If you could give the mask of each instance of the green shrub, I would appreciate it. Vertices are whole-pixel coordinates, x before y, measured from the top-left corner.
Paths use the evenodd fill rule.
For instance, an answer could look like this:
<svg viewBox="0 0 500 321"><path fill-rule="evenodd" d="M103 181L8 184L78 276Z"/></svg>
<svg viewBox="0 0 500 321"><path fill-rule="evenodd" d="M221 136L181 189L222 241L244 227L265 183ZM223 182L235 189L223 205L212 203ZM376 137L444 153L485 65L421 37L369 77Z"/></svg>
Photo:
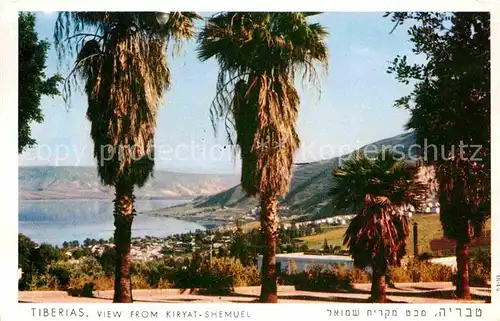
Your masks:
<svg viewBox="0 0 500 321"><path fill-rule="evenodd" d="M469 280L470 286L487 286L491 278L491 271L487 268L480 264L477 264L473 269L469 269Z"/></svg>
<svg viewBox="0 0 500 321"><path fill-rule="evenodd" d="M346 290L351 288L354 283L367 283L371 282L370 274L365 271L357 268L352 269L348 269L343 265L335 265L332 267L327 268L321 265L313 264L305 271L299 272L295 263L294 260L290 260L285 270L280 272L279 277L279 284L286 285L295 285L297 289L316 291L323 291Z"/></svg>
<svg viewBox="0 0 500 321"><path fill-rule="evenodd" d="M160 280L167 280L173 282L174 277L175 273L175 268L169 265L170 262L166 260L161 260L157 261L152 261L145 263L139 264L135 266L135 274L136 274L144 278L148 283L151 288L157 288Z"/></svg>
<svg viewBox="0 0 500 321"><path fill-rule="evenodd" d="M71 296L84 297L93 297L93 292L95 289L94 279L89 276L82 276L78 277L71 278L71 279L67 287L67 291Z"/></svg>
<svg viewBox="0 0 500 321"><path fill-rule="evenodd" d="M114 247L106 247L99 258L99 262L104 273L109 276L114 274L115 269L116 251Z"/></svg>
<svg viewBox="0 0 500 321"><path fill-rule="evenodd" d="M352 288L351 280L349 278L349 272L342 266L337 266L326 268L324 266L315 264L310 266L307 270L296 274L288 276L288 281L294 285L297 290L328 292L342 290L348 290Z"/></svg>
<svg viewBox="0 0 500 321"><path fill-rule="evenodd" d="M244 277L245 275L244 280L246 282L242 282L241 285L236 285L239 286L259 286L261 283L261 279L260 272L257 266L257 265L252 264L250 265L245 266Z"/></svg>
<svg viewBox="0 0 500 321"><path fill-rule="evenodd" d="M403 267L393 267L389 269L388 274L387 274L389 279L394 283L398 283L413 282L411 272L407 270Z"/></svg>
<svg viewBox="0 0 500 321"><path fill-rule="evenodd" d="M450 267L445 265L439 264L426 263L422 263L420 266L421 271L420 274L420 282L448 282L452 280L453 274L453 269Z"/></svg>
<svg viewBox="0 0 500 321"><path fill-rule="evenodd" d="M138 275L132 275L131 278L132 284L132 288L135 289L150 289L151 287L147 280L143 277Z"/></svg>
<svg viewBox="0 0 500 321"><path fill-rule="evenodd" d="M371 281L371 275L364 270L356 268L352 269L347 270L347 276L351 282L351 283L356 284L370 283Z"/></svg>
<svg viewBox="0 0 500 321"><path fill-rule="evenodd" d="M392 283L419 282L439 282L443 281L447 282L452 280L453 276L453 271L451 267L444 265L431 263L414 259L410 259L400 267L392 267L389 269L388 276Z"/></svg>
<svg viewBox="0 0 500 321"><path fill-rule="evenodd" d="M113 290L114 288L114 277L104 276L100 276L102 277L94 278L93 280L94 286L95 284L94 290L99 291L109 290Z"/></svg>
<svg viewBox="0 0 500 321"><path fill-rule="evenodd" d="M173 287L173 283L168 280L160 279L157 285L157 288L160 289L169 289Z"/></svg>
<svg viewBox="0 0 500 321"><path fill-rule="evenodd" d="M105 274L100 263L99 262L95 257L91 256L87 256L80 259L79 262L75 268L75 270L82 274L94 277L100 277L105 275Z"/></svg>
<svg viewBox="0 0 500 321"><path fill-rule="evenodd" d="M57 278L46 273L47 274L35 274L31 275L29 282L29 290L34 291L45 291L56 290L60 289L60 287Z"/></svg>
<svg viewBox="0 0 500 321"><path fill-rule="evenodd" d="M49 275L53 276L57 281L61 288L65 288L67 287L69 283L71 278L71 273L70 271L67 267L55 265L49 268Z"/></svg>
<svg viewBox="0 0 500 321"><path fill-rule="evenodd" d="M471 286L486 286L491 279L491 252L484 250L479 250L472 253L470 263L469 273L470 281Z"/></svg>
<svg viewBox="0 0 500 321"><path fill-rule="evenodd" d="M195 260L187 267L176 270L173 280L175 287L183 289L188 289L199 288L204 290L208 294L227 294L233 291L235 287L256 285L260 284L260 279L257 267L251 265L244 267L239 259L229 258L214 258L211 265L208 260Z"/></svg>
<svg viewBox="0 0 500 321"><path fill-rule="evenodd" d="M233 270L229 262L225 262L225 259L215 259L212 264L203 263L199 271L200 275L199 281L200 281L199 287L206 290L207 294L228 294L234 291L234 287L237 282L236 278L240 277L239 276L236 271Z"/></svg>
<svg viewBox="0 0 500 321"><path fill-rule="evenodd" d="M489 281L491 280L491 255L490 251L482 250L478 250L470 254L469 260L469 282L470 286L487 286ZM454 273L453 280L454 284L456 284L456 278L458 276Z"/></svg>

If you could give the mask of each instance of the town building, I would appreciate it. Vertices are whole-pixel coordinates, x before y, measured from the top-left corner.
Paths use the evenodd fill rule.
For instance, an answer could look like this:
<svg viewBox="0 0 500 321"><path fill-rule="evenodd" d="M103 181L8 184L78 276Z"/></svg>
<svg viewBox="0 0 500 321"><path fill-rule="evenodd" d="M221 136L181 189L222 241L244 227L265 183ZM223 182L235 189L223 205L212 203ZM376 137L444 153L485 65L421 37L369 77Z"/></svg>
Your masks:
<svg viewBox="0 0 500 321"><path fill-rule="evenodd" d="M296 253L278 254L276 256L277 267L282 271L285 271L289 268L296 268L298 272L305 271L312 266L317 265L321 265L327 268L338 266L343 266L347 269L351 269L353 266L353 260L350 256L332 255L308 255L301 252ZM258 255L258 267L260 271L262 264L262 255Z"/></svg>

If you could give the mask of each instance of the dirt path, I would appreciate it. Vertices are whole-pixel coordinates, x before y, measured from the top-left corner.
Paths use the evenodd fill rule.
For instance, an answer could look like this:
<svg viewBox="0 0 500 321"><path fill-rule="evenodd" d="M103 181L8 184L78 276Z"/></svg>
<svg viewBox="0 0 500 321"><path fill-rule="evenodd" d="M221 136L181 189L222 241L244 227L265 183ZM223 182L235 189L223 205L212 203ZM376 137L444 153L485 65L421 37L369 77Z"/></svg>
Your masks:
<svg viewBox="0 0 500 321"><path fill-rule="evenodd" d="M228 296L214 296L202 295L188 291L182 292L176 289L133 290L135 302L146 303L249 303L257 301L260 291L260 287L244 287L236 288L234 293ZM404 283L396 284L396 288L387 288L388 299L395 303L457 303L458 301L453 299L454 286L448 282L441 282L437 283ZM370 290L370 284L356 284L353 289L347 292L337 292L327 293L295 290L294 286L280 286L278 293L281 302L323 303L328 302L363 303L367 302ZM113 291L95 291L93 298L72 297L62 291L27 291L19 292L19 301L35 303L66 303L77 302L108 303L112 301ZM463 303L471 302L478 303L483 303L491 300L491 292L489 288L479 288L475 287L471 289L473 301L459 301Z"/></svg>

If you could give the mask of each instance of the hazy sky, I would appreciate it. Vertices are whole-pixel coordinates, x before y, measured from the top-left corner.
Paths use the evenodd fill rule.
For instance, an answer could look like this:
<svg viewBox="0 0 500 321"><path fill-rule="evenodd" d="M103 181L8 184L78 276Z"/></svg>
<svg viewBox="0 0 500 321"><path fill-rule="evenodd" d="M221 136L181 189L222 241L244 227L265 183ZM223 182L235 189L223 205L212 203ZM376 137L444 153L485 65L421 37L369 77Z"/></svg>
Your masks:
<svg viewBox="0 0 500 321"><path fill-rule="evenodd" d="M324 13L315 19L328 28L329 69L327 75L321 78L322 95L320 97L315 90L300 86L301 103L298 121L298 130L302 144L296 155L296 162L313 161L332 157L374 141L402 133L409 114L404 110L393 107L394 100L409 92L410 88L400 84L390 75L386 73L387 67L397 54L412 55L406 29L400 27L390 34L393 24L380 13ZM234 158L229 148L223 149L226 142L224 130L215 138L209 117L209 107L214 95L218 69L215 60L202 63L197 60L195 49L196 45L194 41L186 44L180 56L168 57L172 78L172 88L165 95L160 109L155 142L161 153L156 160L156 168L185 172L231 173L240 171L239 157ZM86 98L80 94L74 94L70 108L66 109L61 98L50 99L42 98L42 106L46 121L32 126L33 137L38 141L38 146L27 151L19 157L20 166L49 165L93 166L92 143L89 133L90 124L86 118ZM46 39L52 43L55 13L37 13L36 29L40 39ZM53 46L48 54L47 75L51 75L57 71L57 58Z"/></svg>

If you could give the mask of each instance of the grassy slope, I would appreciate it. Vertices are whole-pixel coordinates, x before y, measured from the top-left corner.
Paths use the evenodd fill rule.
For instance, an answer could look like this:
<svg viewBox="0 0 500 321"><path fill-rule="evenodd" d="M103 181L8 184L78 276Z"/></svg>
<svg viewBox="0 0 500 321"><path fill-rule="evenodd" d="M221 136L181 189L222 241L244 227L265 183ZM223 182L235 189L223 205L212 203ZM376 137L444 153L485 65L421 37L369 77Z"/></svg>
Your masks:
<svg viewBox="0 0 500 321"><path fill-rule="evenodd" d="M407 247L408 253L413 254L413 223L417 222L419 227L418 229L419 239L419 247L420 253L430 252L430 241L443 236L441 225L439 218L439 214L423 214L414 216L409 220L410 228L410 234ZM346 228L344 227L337 227L317 235L299 238L308 244L310 248L322 248L325 237L330 245L342 245L343 236ZM489 220L486 225L486 230L491 230L491 220Z"/></svg>

